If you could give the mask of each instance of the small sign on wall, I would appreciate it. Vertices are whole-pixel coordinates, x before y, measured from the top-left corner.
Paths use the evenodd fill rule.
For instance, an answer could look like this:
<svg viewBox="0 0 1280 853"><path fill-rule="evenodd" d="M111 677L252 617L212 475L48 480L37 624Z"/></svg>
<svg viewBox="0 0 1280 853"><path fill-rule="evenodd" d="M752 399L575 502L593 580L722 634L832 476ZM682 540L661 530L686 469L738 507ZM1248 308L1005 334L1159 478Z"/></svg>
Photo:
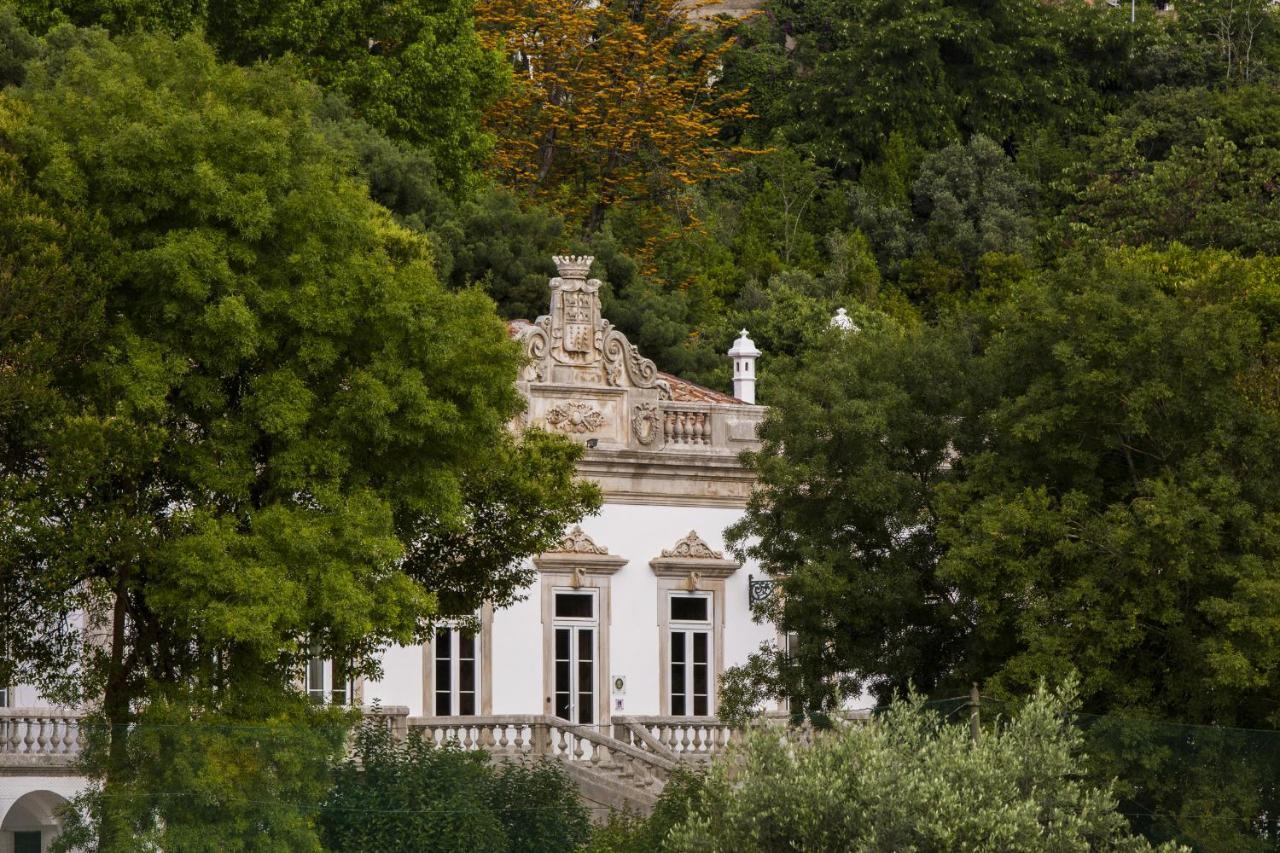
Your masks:
<svg viewBox="0 0 1280 853"><path fill-rule="evenodd" d="M623 711L624 709L626 686L626 678L623 674L614 677L612 684L613 706L613 711Z"/></svg>

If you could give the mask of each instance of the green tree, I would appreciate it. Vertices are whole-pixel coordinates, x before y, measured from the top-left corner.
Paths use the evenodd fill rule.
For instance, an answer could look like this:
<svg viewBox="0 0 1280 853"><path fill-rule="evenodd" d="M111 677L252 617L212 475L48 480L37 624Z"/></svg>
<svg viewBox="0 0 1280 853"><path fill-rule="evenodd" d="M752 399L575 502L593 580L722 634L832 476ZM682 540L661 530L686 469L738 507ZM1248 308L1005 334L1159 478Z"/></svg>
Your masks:
<svg viewBox="0 0 1280 853"><path fill-rule="evenodd" d="M946 259L953 259L970 270L980 254L993 253L1034 255L1034 186L997 144L979 133L963 144L956 143L926 157L912 188L914 206L921 221L918 250Z"/></svg>
<svg viewBox="0 0 1280 853"><path fill-rule="evenodd" d="M456 194L474 178L474 172L492 149L492 138L480 129L481 114L505 88L510 74L499 54L483 49L475 30L470 0L443 0L431 3L389 3L378 0L341 0L319 3L302 0L219 0L175 2L154 0L16 0L26 24L41 33L63 21L82 26L102 25L115 33L158 31L176 35L200 29L222 58L246 65L290 55L320 85L347 98L360 116L389 135L427 150L445 187Z"/></svg>
<svg viewBox="0 0 1280 853"><path fill-rule="evenodd" d="M35 684L55 699L98 704L85 770L101 783L86 802L98 850L133 850L139 838L168 849L301 850L317 846L310 812L326 763L341 751L344 715L313 708L295 693L303 662L315 653L339 662L347 676L376 675L379 648L423 639L436 612L486 596L509 597L523 579L516 557L545 548L597 499L593 488L571 481L576 449L536 433L517 439L506 428L523 405L513 383L519 358L489 300L477 290L446 291L433 271L428 242L399 226L375 204L313 118L321 94L287 67L223 65L198 37L136 36L112 43L103 31L58 27L0 103L0 201L9 211L0 276L0 552L7 611L0 677Z"/></svg>
<svg viewBox="0 0 1280 853"><path fill-rule="evenodd" d="M947 680L958 662L965 607L937 575L936 488L949 474L950 445L967 380L968 340L953 330L902 324L876 312L855 315L859 331L851 335L825 329L825 340L788 364L775 365L770 414L760 429L763 449L746 457L765 487L753 494L745 518L729 530L731 538L782 582L784 594L770 598L766 614L784 630L798 632L800 647L794 656L772 648L764 670L763 682L810 714L820 714L845 698L869 689L885 700L905 690L909 681L930 692Z"/></svg>
<svg viewBox="0 0 1280 853"><path fill-rule="evenodd" d="M1124 245L1168 245L1176 241L1193 247L1237 249L1246 253L1280 254L1280 123L1280 99L1275 86L1268 84L1217 90L1199 88L1163 91L1142 98L1112 120L1104 131L1088 140L1078 161L1068 170L1066 183L1073 194L1064 201L1062 239L1070 243L1082 238Z"/></svg>
<svg viewBox="0 0 1280 853"><path fill-rule="evenodd" d="M1069 256L1053 270L1020 281L1002 299L913 332L871 326L829 342L804 356L762 429L764 448L752 461L763 484L732 536L782 583L766 612L800 637L790 656L771 648L727 680L739 706L767 692L790 697L813 717L865 688L885 700L913 682L929 692L953 692L977 680L995 697L1023 696L1042 677L1078 672L1090 711L1214 725L1275 727L1280 644L1278 586L1280 473L1270 449L1280 437L1276 386L1280 297L1275 261L1176 248ZM1220 788L1218 832L1244 847L1258 842L1255 820L1271 812L1275 791L1261 780L1246 795ZM1131 785L1159 793L1142 803L1147 812L1197 811L1188 785L1152 786L1154 754L1130 752Z"/></svg>
<svg viewBox="0 0 1280 853"><path fill-rule="evenodd" d="M336 851L376 850L385 853L572 853L587 836L589 822L575 785L558 764L547 762L526 765L510 761L492 765L484 752L465 752L452 746L438 747L413 732L405 742L395 741L386 727L367 724L358 733L353 757L337 771L335 786L324 803L319 819L324 848Z"/></svg>
<svg viewBox="0 0 1280 853"><path fill-rule="evenodd" d="M1074 698L1068 693L1051 695L1042 690L1016 715L985 732L977 744L970 744L967 727L947 723L939 713L927 711L919 697L900 702L873 719L816 735L811 744L798 745L773 728L756 729L745 743L713 766L688 819L673 828L661 849L665 851L760 853L777 850L870 850L1033 851L1056 850L1129 851L1152 850L1148 843L1132 834L1110 788L1082 782L1084 738L1063 715Z"/></svg>
<svg viewBox="0 0 1280 853"><path fill-rule="evenodd" d="M745 129L756 138L767 140L775 129L841 175L850 175L879 157L893 133L931 150L980 132L1002 143L1026 139L1035 128L1054 127L1077 132L1095 125L1116 96L1139 84L1132 71L1160 30L1147 12L1137 27L1101 4L1045 4L1029 0L991 2L934 0L805 0L769 3L772 21L749 25L739 51L728 57L726 85L747 87L756 96L752 107L761 120Z"/></svg>

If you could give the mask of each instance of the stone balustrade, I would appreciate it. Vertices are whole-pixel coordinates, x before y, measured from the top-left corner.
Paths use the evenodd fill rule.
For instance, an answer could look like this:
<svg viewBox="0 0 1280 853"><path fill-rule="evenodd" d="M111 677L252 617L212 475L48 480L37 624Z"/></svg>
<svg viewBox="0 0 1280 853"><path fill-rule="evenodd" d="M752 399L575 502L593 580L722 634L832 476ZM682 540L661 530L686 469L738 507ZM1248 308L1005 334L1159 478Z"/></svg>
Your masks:
<svg viewBox="0 0 1280 853"><path fill-rule="evenodd" d="M764 409L737 405L663 400L658 403L658 416L661 427L660 441L657 449L668 451L728 451L733 453L758 447L756 429L763 418Z"/></svg>
<svg viewBox="0 0 1280 853"><path fill-rule="evenodd" d="M75 761L81 748L80 713L47 708L0 708L0 767L70 767Z"/></svg>
<svg viewBox="0 0 1280 853"><path fill-rule="evenodd" d="M707 761L726 750L739 735L738 731L713 718L698 718L663 716L614 716L614 736L631 745L677 761Z"/></svg>
<svg viewBox="0 0 1280 853"><path fill-rule="evenodd" d="M548 758L600 772L642 791L661 788L677 761L600 732L594 727L573 724L560 718L538 715L498 715L500 716L408 718L406 729L437 745L451 745L468 750L481 750L500 758L519 759Z"/></svg>
<svg viewBox="0 0 1280 853"><path fill-rule="evenodd" d="M561 762L591 801L617 807L649 809L672 772L679 764L706 764L738 738L739 732L713 718L617 716L605 727L577 725L556 717L541 715L501 715L457 717L409 717L407 707L365 709L365 724L385 726L398 741L415 734L433 744L487 752L500 760L553 760ZM0 709L0 771L31 772L29 768L49 768L72 773L81 749L81 713L45 708Z"/></svg>

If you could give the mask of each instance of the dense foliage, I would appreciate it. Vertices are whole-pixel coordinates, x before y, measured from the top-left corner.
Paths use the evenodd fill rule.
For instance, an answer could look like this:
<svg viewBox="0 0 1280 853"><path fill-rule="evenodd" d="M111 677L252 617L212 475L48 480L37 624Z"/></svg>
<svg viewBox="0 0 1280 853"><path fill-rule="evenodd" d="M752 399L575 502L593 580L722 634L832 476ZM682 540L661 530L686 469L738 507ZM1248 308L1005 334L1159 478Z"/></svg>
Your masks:
<svg viewBox="0 0 1280 853"><path fill-rule="evenodd" d="M528 765L512 762L491 765L484 752L465 752L455 747L438 747L412 734L406 742L395 741L386 727L366 724L358 733L353 757L337 771L336 784L323 804L319 819L324 847L334 851L379 851L387 853L572 853L587 836L589 818L573 783L558 764L545 762Z"/></svg>
<svg viewBox="0 0 1280 853"><path fill-rule="evenodd" d="M967 726L957 725L913 695L869 720L818 733L807 743L769 726L759 728L712 767L704 781L676 789L650 820L626 834L608 828L598 833L594 850L627 853L632 850L753 853L780 850L864 850L1033 851L1056 850L1135 851L1154 849L1148 842L1132 834L1110 788L1082 781L1084 738L1067 713L1073 696L1038 691L1018 713L988 728L974 745Z"/></svg>
<svg viewBox="0 0 1280 853"><path fill-rule="evenodd" d="M87 768L102 783L90 798L101 850L132 849L135 836L177 849L236 849L236 826L257 826L256 849L308 849L316 843L306 804L342 743L342 715L313 709L295 694L302 663L313 654L341 662L346 676L375 675L378 649L422 640L442 607L470 611L480 599L508 600L527 580L516 558L545 548L595 501L594 488L572 483L576 447L537 433L515 439L506 427L523 405L513 385L518 356L489 300L476 289L449 291L437 279L427 241L398 225L374 202L312 117L320 94L287 66L222 64L198 37L138 36L112 41L101 31L60 27L32 47L23 82L0 101L3 197L13 227L4 230L0 393L0 547L6 620L0 681L34 684L61 702L94 702L101 714ZM268 750L253 730L293 730ZM175 721L197 722L189 733L165 734Z"/></svg>
<svg viewBox="0 0 1280 853"><path fill-rule="evenodd" d="M324 3L266 0L212 0L208 2L181 2L70 0L16 0L23 22L40 33L61 22L103 26L115 33L157 31L175 35L200 30L223 59L250 65L262 60L286 57L302 66L314 81L345 96L369 124L428 151L447 187L458 192L473 180L475 170L488 154L493 142L478 124L481 113L504 88L509 78L499 56L480 45L468 3L462 0L429 3L387 3L374 0L342 0Z"/></svg>
<svg viewBox="0 0 1280 853"><path fill-rule="evenodd" d="M791 657L768 648L725 682L730 709L772 692L817 718L845 693L948 692L977 678L998 697L1024 694L1041 674L1077 669L1089 709L1199 723L1276 726L1275 495L1275 283L1280 195L1280 15L1267 0L1184 0L1168 15L1154 5L1019 0L767 0L758 16L693 27L669 0L540 3L22 0L0 9L0 345L0 557L7 600L3 665L67 698L107 690L106 727L96 772L127 789L113 833L234 846L213 831L217 806L282 850L313 847L315 827L295 806L320 792L346 722L283 695L312 644L367 672L378 644L421 635L432 616L510 600L529 578L512 567L593 501L571 481L574 450L537 432L516 443L501 429L519 405L508 381L516 359L496 318L543 313L553 252L594 253L608 316L666 371L727 388L726 346L744 325L762 348L759 397L775 407L756 466L765 485L738 535L785 587L767 613L797 637ZM1194 791L1169 752L1126 737L1099 741L1097 760L1152 817L1144 831L1252 848L1278 813L1269 766L1232 755ZM64 617L88 605L112 640L78 661L80 626ZM178 737L221 759L156 769ZM253 759L265 718L296 729ZM839 339L826 325L836 307L847 307L861 332ZM164 788L212 792L201 802L148 797ZM187 718L207 726L161 737Z"/></svg>

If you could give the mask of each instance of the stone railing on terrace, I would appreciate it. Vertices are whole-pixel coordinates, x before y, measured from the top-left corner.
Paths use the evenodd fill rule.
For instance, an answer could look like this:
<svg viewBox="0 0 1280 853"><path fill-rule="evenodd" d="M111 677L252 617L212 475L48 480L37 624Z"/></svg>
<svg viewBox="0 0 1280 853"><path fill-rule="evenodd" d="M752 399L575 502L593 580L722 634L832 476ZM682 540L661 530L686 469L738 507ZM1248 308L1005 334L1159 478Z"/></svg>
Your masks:
<svg viewBox="0 0 1280 853"><path fill-rule="evenodd" d="M81 713L45 708L0 708L0 768L69 767L76 761L81 748L80 729Z"/></svg>
<svg viewBox="0 0 1280 853"><path fill-rule="evenodd" d="M615 716L610 724L601 727L575 724L560 718L542 715L511 715L452 717L410 717L405 707L365 709L365 724L385 726L398 741L416 735L433 744L486 752L498 760L551 760L561 762L586 799L601 814L612 808L650 810L674 769L681 765L705 765L740 737L740 732L713 718L638 716ZM0 709L0 773L19 774L49 770L72 772L82 747L81 713L44 708Z"/></svg>

